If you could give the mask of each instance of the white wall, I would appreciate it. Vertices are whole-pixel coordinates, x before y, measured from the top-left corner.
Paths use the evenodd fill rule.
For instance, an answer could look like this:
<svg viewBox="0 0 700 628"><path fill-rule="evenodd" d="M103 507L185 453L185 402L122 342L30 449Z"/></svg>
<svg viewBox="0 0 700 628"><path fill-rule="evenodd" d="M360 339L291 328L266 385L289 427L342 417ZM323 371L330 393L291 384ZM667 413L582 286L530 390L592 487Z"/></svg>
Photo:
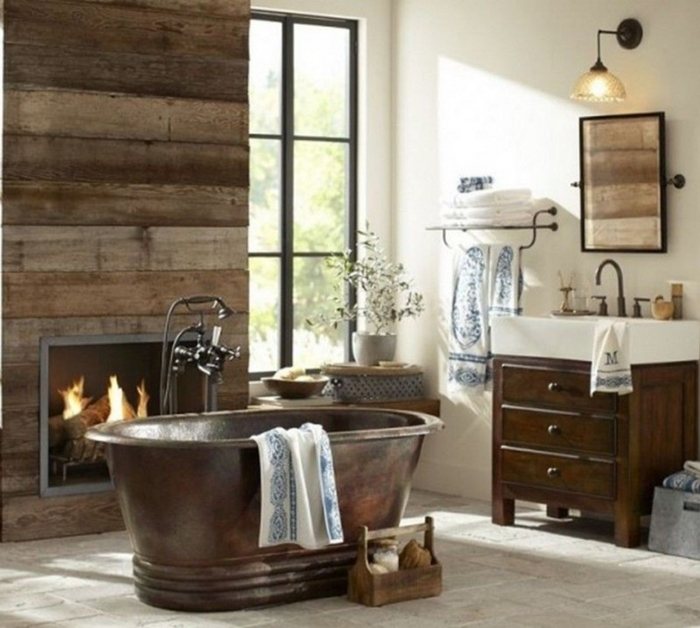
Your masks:
<svg viewBox="0 0 700 628"><path fill-rule="evenodd" d="M438 222L440 196L453 191L459 176L492 174L499 186L528 186L539 196L552 198L560 209L558 233L541 232L535 248L525 253L526 283L525 314L543 314L559 305L557 270L591 282L596 266L608 255L579 252L579 192L568 185L578 178L578 117L588 115L650 111L666 111L667 174L685 173L689 184L682 190L668 189L668 254L612 254L622 264L630 310L632 296L669 295L669 279L683 281L685 317L700 319L700 218L696 208L700 177L700 59L697 26L700 22L700 3L696 0L469 0L395 0L394 94L395 152L395 238L397 258L405 261L426 295L430 311L415 323L401 325L399 356L426 366L431 393L442 395L445 432L427 439L415 485L437 491L486 498L490 495L491 395L445 396L446 315L451 289L451 252L442 245L439 233L425 231L425 227ZM567 98L575 79L594 62L597 29L614 29L625 17L637 17L644 27L644 40L635 51L622 50L611 36L602 37L603 62L626 84L628 100L618 105L582 105ZM606 275L601 289L611 297L617 292L612 273ZM521 243L523 237L508 235L508 240ZM456 240L470 241L469 236L455 235Z"/></svg>
<svg viewBox="0 0 700 628"><path fill-rule="evenodd" d="M392 139L391 108L392 86L391 74L392 30L392 0L261 0L253 3L253 8L356 19L359 21L359 142L359 173L358 208L360 225L368 218L373 230L387 242L391 243L392 193Z"/></svg>

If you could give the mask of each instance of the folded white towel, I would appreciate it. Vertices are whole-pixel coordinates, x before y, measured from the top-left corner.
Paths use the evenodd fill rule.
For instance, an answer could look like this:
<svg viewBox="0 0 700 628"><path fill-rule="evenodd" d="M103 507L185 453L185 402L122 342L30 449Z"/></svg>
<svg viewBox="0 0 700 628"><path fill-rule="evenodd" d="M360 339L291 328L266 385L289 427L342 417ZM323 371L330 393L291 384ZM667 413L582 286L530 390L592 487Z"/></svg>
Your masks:
<svg viewBox="0 0 700 628"><path fill-rule="evenodd" d="M444 208L440 215L449 218L460 218L471 219L501 217L506 217L512 214L528 213L533 214L536 209L532 202L528 202L510 203L506 205L500 205L477 207L459 207L453 206Z"/></svg>
<svg viewBox="0 0 700 628"><path fill-rule="evenodd" d="M295 543L307 549L316 549L331 544L344 542L335 483L332 455L327 435L320 425L307 423L298 428L288 429L276 428L250 438L257 443L260 462L261 488L261 502L259 546L263 547L287 543Z"/></svg>
<svg viewBox="0 0 700 628"><path fill-rule="evenodd" d="M452 217L445 216L441 221L442 226L462 227L466 228L470 227L507 226L531 225L534 214L534 212L519 212L507 215L497 215L487 218L468 218L456 216Z"/></svg>
<svg viewBox="0 0 700 628"><path fill-rule="evenodd" d="M690 460L684 462L683 470L693 475L700 477L700 461Z"/></svg>
<svg viewBox="0 0 700 628"><path fill-rule="evenodd" d="M597 392L610 392L622 395L632 392L632 379L629 358L629 343L627 330L628 324L624 321L613 321L599 320L595 326L591 370L590 394Z"/></svg>
<svg viewBox="0 0 700 628"><path fill-rule="evenodd" d="M525 202L530 201L532 193L530 189L493 189L489 190L477 191L456 194L452 200L451 204L457 207L477 207L503 205Z"/></svg>

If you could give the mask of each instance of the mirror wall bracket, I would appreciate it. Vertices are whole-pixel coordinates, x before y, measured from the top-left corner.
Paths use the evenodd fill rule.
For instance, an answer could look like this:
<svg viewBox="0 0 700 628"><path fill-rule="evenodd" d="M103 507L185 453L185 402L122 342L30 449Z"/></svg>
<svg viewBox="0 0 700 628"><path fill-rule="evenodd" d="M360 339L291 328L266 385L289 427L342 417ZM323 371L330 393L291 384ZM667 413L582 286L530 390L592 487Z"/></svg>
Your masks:
<svg viewBox="0 0 700 628"><path fill-rule="evenodd" d="M677 189L681 189L685 186L686 182L686 178L681 174L677 174L669 179L664 181L664 185L672 185Z"/></svg>

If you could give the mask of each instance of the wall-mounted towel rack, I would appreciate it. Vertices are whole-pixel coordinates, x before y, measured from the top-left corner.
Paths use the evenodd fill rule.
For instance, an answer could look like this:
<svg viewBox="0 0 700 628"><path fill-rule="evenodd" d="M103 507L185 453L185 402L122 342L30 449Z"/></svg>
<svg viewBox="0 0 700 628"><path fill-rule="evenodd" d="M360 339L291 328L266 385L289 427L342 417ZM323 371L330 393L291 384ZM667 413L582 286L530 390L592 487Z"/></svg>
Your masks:
<svg viewBox="0 0 700 628"><path fill-rule="evenodd" d="M522 251L530 248L535 244L538 230L543 229L554 231L558 231L558 224L556 221L546 224L538 224L538 217L543 214L548 214L554 216L557 214L557 207L551 207L551 208L540 210L534 213L531 223L526 225L483 225L475 226L453 225L440 225L427 227L426 230L437 231L442 231L442 238L444 243L448 248L452 248L447 240L447 231L460 231L464 232L476 230L532 230L532 236L531 240L528 244L518 247Z"/></svg>

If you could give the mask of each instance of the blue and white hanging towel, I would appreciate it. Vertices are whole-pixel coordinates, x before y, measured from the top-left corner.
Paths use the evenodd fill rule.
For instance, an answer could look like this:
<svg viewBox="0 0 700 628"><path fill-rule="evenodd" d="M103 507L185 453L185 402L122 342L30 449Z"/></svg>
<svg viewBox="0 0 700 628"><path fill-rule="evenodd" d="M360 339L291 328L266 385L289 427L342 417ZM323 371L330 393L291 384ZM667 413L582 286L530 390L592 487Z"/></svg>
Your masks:
<svg viewBox="0 0 700 628"><path fill-rule="evenodd" d="M501 316L515 316L521 314L520 299L522 285L520 267L520 250L509 245L503 246L492 246L490 254L490 267L491 271L490 282L490 304L489 308L490 318Z"/></svg>
<svg viewBox="0 0 700 628"><path fill-rule="evenodd" d="M590 394L597 392L608 392L622 395L631 393L633 389L629 355L628 324L624 321L606 321L602 320L597 322L594 332L593 349L591 368Z"/></svg>
<svg viewBox="0 0 700 628"><path fill-rule="evenodd" d="M488 330L488 271L489 247L484 245L476 245L469 248L458 256L455 262L455 279L451 312L450 331L450 342L448 362L448 385L453 388L481 386L486 382L489 353Z"/></svg>
<svg viewBox="0 0 700 628"><path fill-rule="evenodd" d="M316 549L332 544L343 542L342 526L336 489L332 455L327 434L319 424L305 423L301 427L287 430L278 427L250 438L257 443L260 461L261 489L261 502L259 546L264 547L287 543L294 543L308 549Z"/></svg>
<svg viewBox="0 0 700 628"><path fill-rule="evenodd" d="M452 389L482 387L491 380L490 323L491 317L515 315L520 313L519 301L521 284L520 279L519 251L510 246L474 245L459 255L455 265L455 277L450 326L450 345L448 363L448 385Z"/></svg>

